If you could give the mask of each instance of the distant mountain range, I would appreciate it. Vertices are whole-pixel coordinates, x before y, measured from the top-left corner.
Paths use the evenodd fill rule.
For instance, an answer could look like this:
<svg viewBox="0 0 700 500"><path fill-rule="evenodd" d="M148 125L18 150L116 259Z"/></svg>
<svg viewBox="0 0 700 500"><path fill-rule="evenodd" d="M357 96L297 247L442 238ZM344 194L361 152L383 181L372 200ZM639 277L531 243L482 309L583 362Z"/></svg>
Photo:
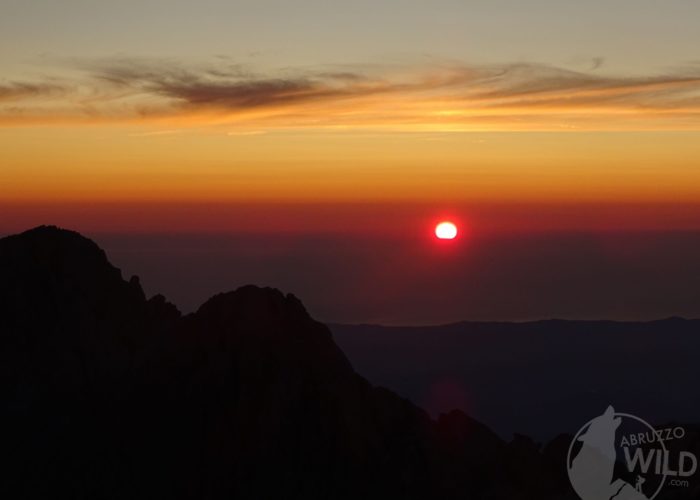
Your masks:
<svg viewBox="0 0 700 500"><path fill-rule="evenodd" d="M542 448L523 435L506 440L457 409L433 419L419 407L389 390L374 386L356 373L326 327L312 319L296 297L271 289L248 286L212 297L194 313L184 316L161 295L146 299L137 277L126 281L98 246L77 233L45 226L0 240L0 407L4 422L0 435L6 465L0 487L1 498L140 499L511 499L575 499L566 477L565 458L570 436L561 435ZM582 361L570 366L572 356L557 359L562 380L589 357L590 365L613 362L589 348L580 334L566 350L568 331L558 338L548 326L550 344L513 338L534 328L509 326L520 332L501 337L497 356L479 358L475 349L464 361L477 363L468 369L484 388L492 388L492 400L509 406L513 392L498 393L520 372L518 403L539 405L542 371L537 362L548 359L547 350L581 353ZM376 378L411 367L409 354L419 347L417 329L402 350L393 345L396 331L360 328L356 341L350 341L351 327L335 327L335 334L349 351L353 362ZM623 374L625 363L652 348L660 360L674 352L677 365L692 356L683 340L689 332L672 336L676 350L655 344L655 334L632 346L626 358L614 360ZM446 342L460 336L461 325L449 337L425 339L421 349L427 368L436 364L437 341L455 350L465 345ZM501 331L499 325L480 325L468 344L486 346L489 332ZM570 387L562 387L562 401L577 395ZM646 387L632 384L627 388L647 395ZM374 360L384 352L384 368L379 370ZM376 351L362 354L363 342ZM615 326L603 323L598 335ZM641 384L659 380L648 376ZM384 345L398 349L387 353Z"/></svg>
<svg viewBox="0 0 700 500"><path fill-rule="evenodd" d="M389 327L369 325L331 325L334 337L356 369L372 382L389 388L419 404L435 415L453 408L460 408L494 428L502 437L510 437L516 431L547 441L561 432L575 432L587 419L597 415L611 403L617 409L641 416L652 422L700 422L700 392L696 386L700 376L700 320L668 319L649 322L580 321L553 320L519 323L495 322L467 322L431 327Z"/></svg>

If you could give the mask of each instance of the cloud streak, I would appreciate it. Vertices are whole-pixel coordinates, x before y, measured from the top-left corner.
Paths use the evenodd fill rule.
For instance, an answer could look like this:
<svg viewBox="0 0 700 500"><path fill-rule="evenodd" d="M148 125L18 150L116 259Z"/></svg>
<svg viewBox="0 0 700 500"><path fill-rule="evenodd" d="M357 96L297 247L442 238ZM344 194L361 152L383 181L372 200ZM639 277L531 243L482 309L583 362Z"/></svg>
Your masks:
<svg viewBox="0 0 700 500"><path fill-rule="evenodd" d="M10 124L28 115L16 112L18 104L28 106L35 120L63 117L68 120L118 121L180 120L184 123L246 126L256 129L310 127L380 127L411 130L464 130L484 128L521 129L604 128L665 128L700 129L700 67L695 66L666 74L650 76L607 76L536 64L518 64L491 66L447 65L418 68L355 68L290 69L261 74L227 61L218 64L189 66L162 60L113 59L80 63L73 85L63 86L45 82L0 84L0 122Z"/></svg>
<svg viewBox="0 0 700 500"><path fill-rule="evenodd" d="M2 82L0 79L0 103L10 101L14 101L38 98L48 98L55 97L65 92L67 90L59 85L47 83L13 82Z"/></svg>
<svg viewBox="0 0 700 500"><path fill-rule="evenodd" d="M194 107L206 107L224 110L238 110L321 101L334 101L345 97L362 96L392 89L359 73L316 71L287 71L282 75L274 76L255 74L236 64L220 67L206 67L184 68L173 64L157 63L146 64L141 61L122 60L115 64L103 63L89 70L92 78L103 81L118 87L127 88L172 100L182 105Z"/></svg>

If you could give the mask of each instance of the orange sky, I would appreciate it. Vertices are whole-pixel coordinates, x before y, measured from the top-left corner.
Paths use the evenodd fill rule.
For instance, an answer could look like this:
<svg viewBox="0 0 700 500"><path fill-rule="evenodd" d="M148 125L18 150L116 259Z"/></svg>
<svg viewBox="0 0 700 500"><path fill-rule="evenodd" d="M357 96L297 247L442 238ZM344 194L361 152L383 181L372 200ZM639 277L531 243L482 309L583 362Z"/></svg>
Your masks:
<svg viewBox="0 0 700 500"><path fill-rule="evenodd" d="M626 228L699 228L687 211L700 203L700 72L693 67L640 76L577 70L542 64L471 64L448 62L419 65L357 65L256 70L227 62L177 63L171 60L107 57L49 65L44 76L0 81L0 144L2 152L0 203L18 220L39 220L46 210L69 226L78 222L67 215L82 207L106 229L139 230L159 224L174 225L172 229L193 230L203 227L236 229L273 218L273 229L300 226L273 208L287 205L333 206L348 218L347 206L402 206L404 214L458 207L481 226L580 229L605 226L601 218ZM234 207L252 203L251 222L232 224L229 208L210 215L214 220L202 219L212 206ZM167 217L179 205L201 206L196 217ZM472 213L493 213L493 207L509 207L510 224L492 215L478 217ZM121 205L128 211L141 206L140 215L120 220L112 209ZM582 215L608 206L606 215L569 216L574 205ZM659 217L643 216L638 207L661 207ZM533 216L519 222L514 206ZM360 209L354 216L359 222L364 216Z"/></svg>
<svg viewBox="0 0 700 500"><path fill-rule="evenodd" d="M85 223L121 230L261 227L327 229L316 217L317 206L343 220L343 227L363 227L364 207L388 207L409 225L424 214L453 210L485 228L560 228L573 230L607 226L648 229L700 227L693 216L700 201L700 66L697 60L699 3L684 1L557 2L553 0L472 2L448 0L394 2L302 0L297 2L129 0L115 3L67 2L35 4L12 0L4 7L0 28L0 229L57 220L68 226ZM243 206L250 206L247 222L233 215Z"/></svg>
<svg viewBox="0 0 700 500"><path fill-rule="evenodd" d="M47 126L0 129L0 141L3 145L2 192L1 201L16 203L125 202L194 203L287 202L298 203L321 202L400 202L436 204L515 203L692 204L700 201L700 137L698 132L458 132L448 133L297 130L238 135L207 128L158 133L135 127L102 125L61 127Z"/></svg>

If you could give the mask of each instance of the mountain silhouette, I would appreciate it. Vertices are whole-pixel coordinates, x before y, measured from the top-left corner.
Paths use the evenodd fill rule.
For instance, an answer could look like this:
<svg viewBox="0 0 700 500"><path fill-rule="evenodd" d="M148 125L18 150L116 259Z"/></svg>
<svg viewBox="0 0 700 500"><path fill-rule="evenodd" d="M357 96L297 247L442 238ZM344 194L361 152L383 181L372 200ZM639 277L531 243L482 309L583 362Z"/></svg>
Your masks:
<svg viewBox="0 0 700 500"><path fill-rule="evenodd" d="M543 449L523 435L508 442L461 411L451 411L434 420L423 410L386 389L374 386L355 372L327 327L311 318L298 298L273 289L248 286L212 297L195 312L184 316L160 294L147 300L137 278L125 280L96 244L75 232L44 226L0 240L0 357L3 424L2 443L7 464L1 488L3 498L142 499L323 499L455 499L459 498L524 499L573 498L565 476L566 437L559 438Z"/></svg>

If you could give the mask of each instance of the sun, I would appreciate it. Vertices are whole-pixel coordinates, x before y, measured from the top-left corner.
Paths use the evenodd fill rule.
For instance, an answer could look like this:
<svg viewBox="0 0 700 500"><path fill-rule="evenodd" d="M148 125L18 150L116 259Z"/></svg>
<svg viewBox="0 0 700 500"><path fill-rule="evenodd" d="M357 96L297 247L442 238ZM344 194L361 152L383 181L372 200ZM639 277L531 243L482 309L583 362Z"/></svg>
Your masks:
<svg viewBox="0 0 700 500"><path fill-rule="evenodd" d="M443 221L438 224L435 228L435 234L438 239L442 239L451 240L457 236L458 232L457 226L453 223L448 221Z"/></svg>

